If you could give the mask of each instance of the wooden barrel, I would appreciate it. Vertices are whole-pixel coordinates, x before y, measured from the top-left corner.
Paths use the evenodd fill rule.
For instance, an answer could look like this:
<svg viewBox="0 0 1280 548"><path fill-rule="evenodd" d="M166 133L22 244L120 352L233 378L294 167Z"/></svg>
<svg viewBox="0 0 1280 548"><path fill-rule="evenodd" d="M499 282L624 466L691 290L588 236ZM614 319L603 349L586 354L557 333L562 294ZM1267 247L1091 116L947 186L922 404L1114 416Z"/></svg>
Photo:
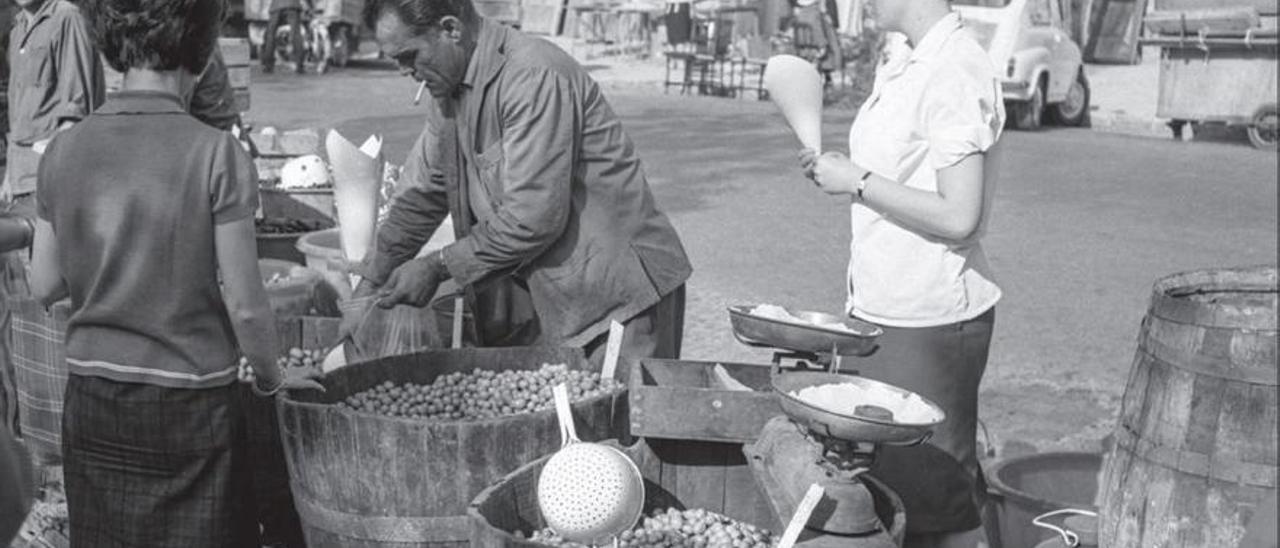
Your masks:
<svg viewBox="0 0 1280 548"><path fill-rule="evenodd" d="M294 497L310 548L341 547L466 547L471 529L465 514L470 501L483 489L517 468L559 449L561 442L555 414L550 410L483 421L426 421L388 417L338 408L332 403L386 381L428 383L440 375L475 370L535 370L545 363L564 363L574 370L590 367L579 349L513 347L429 351L353 364L325 376L326 393L290 393L278 400L279 419ZM580 438L591 441L614 438L626 432L626 391L573 403Z"/></svg>
<svg viewBox="0 0 1280 548"><path fill-rule="evenodd" d="M765 494L750 480L744 483L703 483L683 489L676 487L681 483L693 483L677 477L677 473L651 445L654 440L645 439L622 449L637 465L645 479L645 515L667 508L711 510L739 521L769 530L777 537L781 535L784 526L771 515L762 515L757 519L751 518L757 514L749 513L745 516L735 511L768 504ZM467 511L471 524L471 548L537 548L545 545L527 540L531 533L546 526L536 500L537 479L548 458L543 458L521 467L476 496ZM899 497L877 480L864 476L872 493L877 513L891 534L900 539L905 526L905 510ZM862 544L862 537L838 537L805 532L796 544L797 548L856 548L873 544ZM732 508L708 507L698 502L710 500L724 501L730 498L740 499ZM714 468L720 463L710 461L702 463L703 467Z"/></svg>
<svg viewBox="0 0 1280 548"><path fill-rule="evenodd" d="M1187 547L1215 548L1237 546L1257 505L1277 488L1277 269L1273 266L1182 273L1156 282L1148 312L1144 319L1111 450L1105 463L1101 488L1101 545L1114 548Z"/></svg>

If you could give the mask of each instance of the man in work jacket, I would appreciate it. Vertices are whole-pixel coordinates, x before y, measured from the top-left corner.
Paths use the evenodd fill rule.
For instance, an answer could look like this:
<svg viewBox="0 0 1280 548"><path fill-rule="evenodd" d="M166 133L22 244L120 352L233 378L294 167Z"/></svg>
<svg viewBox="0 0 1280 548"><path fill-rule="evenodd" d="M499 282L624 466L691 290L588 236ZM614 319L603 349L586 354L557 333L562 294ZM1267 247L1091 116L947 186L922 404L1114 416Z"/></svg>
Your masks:
<svg viewBox="0 0 1280 548"><path fill-rule="evenodd" d="M601 362L611 320L625 325L620 356L678 357L683 328L684 284L692 271L679 237L666 216L657 210L634 146L597 85L577 62L556 46L479 17L470 0L372 0L366 4L365 22L374 28L383 52L430 92L434 99L427 127L412 158L423 163L406 170L416 175L411 187L397 197L367 262L356 295L379 292L383 306L401 303L426 306L443 280L452 279L468 291L481 345L544 344L584 348L592 362ZM455 219L456 242L417 260L414 256L450 211Z"/></svg>

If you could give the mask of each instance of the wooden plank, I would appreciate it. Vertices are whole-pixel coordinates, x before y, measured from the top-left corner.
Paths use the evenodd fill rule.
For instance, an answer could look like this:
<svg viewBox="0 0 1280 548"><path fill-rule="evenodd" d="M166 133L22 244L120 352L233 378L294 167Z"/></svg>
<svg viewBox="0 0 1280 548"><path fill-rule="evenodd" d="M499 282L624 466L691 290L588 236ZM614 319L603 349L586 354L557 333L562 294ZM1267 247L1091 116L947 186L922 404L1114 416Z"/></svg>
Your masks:
<svg viewBox="0 0 1280 548"><path fill-rule="evenodd" d="M1146 15L1144 22L1148 31L1163 34L1184 34L1194 35L1202 31L1213 33L1241 33L1259 26L1260 20L1257 10L1252 7L1230 7L1179 11L1154 11Z"/></svg>
<svg viewBox="0 0 1280 548"><path fill-rule="evenodd" d="M515 25L522 24L522 7L518 0L476 0L474 4L478 13L484 17L490 19L509 25Z"/></svg>
<svg viewBox="0 0 1280 548"><path fill-rule="evenodd" d="M524 0L521 6L520 23L522 30L529 33L554 36L559 35L565 14L565 0Z"/></svg>
<svg viewBox="0 0 1280 548"><path fill-rule="evenodd" d="M1154 9L1161 11L1175 11L1219 8L1240 7L1245 6L1254 8L1259 13L1263 15L1276 15L1279 10L1276 0L1154 0Z"/></svg>
<svg viewBox="0 0 1280 548"><path fill-rule="evenodd" d="M251 60L250 51L251 47L248 38L219 38L219 46L224 62L228 67L237 66L248 66Z"/></svg>
<svg viewBox="0 0 1280 548"><path fill-rule="evenodd" d="M251 67L247 66L227 66L227 72L228 80L231 87L236 90L248 90L251 82Z"/></svg>

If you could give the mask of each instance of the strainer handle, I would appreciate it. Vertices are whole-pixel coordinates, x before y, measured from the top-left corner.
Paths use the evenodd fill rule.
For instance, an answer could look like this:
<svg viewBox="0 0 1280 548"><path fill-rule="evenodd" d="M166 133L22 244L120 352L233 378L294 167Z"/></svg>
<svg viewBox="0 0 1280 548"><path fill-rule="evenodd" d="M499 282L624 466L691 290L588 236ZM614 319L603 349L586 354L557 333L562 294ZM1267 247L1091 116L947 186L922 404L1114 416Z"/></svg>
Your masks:
<svg viewBox="0 0 1280 548"><path fill-rule="evenodd" d="M577 435L569 401L567 385L563 383L556 385L553 389L553 396L562 442L562 447L580 441Z"/></svg>

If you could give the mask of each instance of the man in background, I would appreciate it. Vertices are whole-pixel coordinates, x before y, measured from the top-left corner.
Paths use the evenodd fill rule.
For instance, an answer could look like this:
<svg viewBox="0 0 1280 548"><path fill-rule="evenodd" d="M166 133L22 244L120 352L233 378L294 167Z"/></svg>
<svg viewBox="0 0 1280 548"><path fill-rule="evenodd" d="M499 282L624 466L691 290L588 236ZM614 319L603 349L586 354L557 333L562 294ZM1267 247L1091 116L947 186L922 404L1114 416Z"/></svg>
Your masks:
<svg viewBox="0 0 1280 548"><path fill-rule="evenodd" d="M282 21L289 25L292 44L292 52L296 66L296 72L301 75L305 70L304 62L306 57L306 52L303 39L302 16L303 9L310 7L304 4L310 0L271 0L269 10L269 17L264 39L264 49L260 58L264 74L274 72L277 31Z"/></svg>
<svg viewBox="0 0 1280 548"><path fill-rule="evenodd" d="M18 8L9 36L7 58L9 67L7 164L3 183L0 187L0 214L34 219L36 175L41 154L54 135L85 117L104 101L105 81L98 53L90 36L90 27L79 8L69 0L13 0ZM3 382L5 404L0 408L5 424L11 427L15 418L13 370L9 349L9 328L11 315L7 301L28 296L26 249L0 254L0 378Z"/></svg>

